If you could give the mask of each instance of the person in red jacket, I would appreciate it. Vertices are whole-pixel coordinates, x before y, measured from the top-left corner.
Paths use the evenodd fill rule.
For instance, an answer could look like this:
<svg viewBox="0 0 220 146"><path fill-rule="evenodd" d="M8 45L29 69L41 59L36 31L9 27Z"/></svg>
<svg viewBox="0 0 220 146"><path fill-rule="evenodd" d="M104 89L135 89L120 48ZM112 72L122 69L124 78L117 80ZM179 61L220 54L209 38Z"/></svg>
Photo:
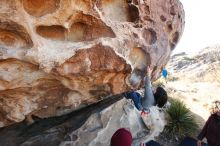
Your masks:
<svg viewBox="0 0 220 146"><path fill-rule="evenodd" d="M205 137L206 137L208 144L208 146L220 146L220 101L215 101L213 110L214 112L209 118L202 130L201 132L198 136L197 146L201 146L202 139Z"/></svg>

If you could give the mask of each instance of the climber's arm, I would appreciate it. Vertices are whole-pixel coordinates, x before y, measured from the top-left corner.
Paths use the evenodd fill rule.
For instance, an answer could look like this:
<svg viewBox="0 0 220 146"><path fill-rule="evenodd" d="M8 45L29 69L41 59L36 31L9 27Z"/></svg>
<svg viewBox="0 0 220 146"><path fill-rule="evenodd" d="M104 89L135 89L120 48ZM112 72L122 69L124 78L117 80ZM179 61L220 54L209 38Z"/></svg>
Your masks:
<svg viewBox="0 0 220 146"><path fill-rule="evenodd" d="M149 66L147 72L148 72L147 76L145 78L145 86L144 97L142 99L142 104L144 108L148 108L154 105L155 103L155 101L152 89L151 80L151 76L152 70L150 68Z"/></svg>

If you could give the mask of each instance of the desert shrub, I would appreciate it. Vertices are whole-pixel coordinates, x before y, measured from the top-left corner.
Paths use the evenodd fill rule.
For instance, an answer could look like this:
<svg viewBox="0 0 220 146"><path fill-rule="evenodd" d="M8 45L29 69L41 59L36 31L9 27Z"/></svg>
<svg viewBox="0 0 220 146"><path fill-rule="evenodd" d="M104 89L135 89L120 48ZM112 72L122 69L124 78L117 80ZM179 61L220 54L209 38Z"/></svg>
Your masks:
<svg viewBox="0 0 220 146"><path fill-rule="evenodd" d="M165 82L160 79L159 79L153 83L153 86L158 87L165 87L164 83Z"/></svg>
<svg viewBox="0 0 220 146"><path fill-rule="evenodd" d="M196 61L194 60L196 59L192 58L186 56L182 58L185 60L188 61Z"/></svg>
<svg viewBox="0 0 220 146"><path fill-rule="evenodd" d="M196 133L196 132L198 129L198 125L195 120L195 119L188 108L187 108L185 104L179 100L175 99L171 99L173 100L170 100L171 104L170 107L168 107L166 111L167 117L167 124L165 127L164 132L169 138L174 139L181 139L185 137L186 136L191 136Z"/></svg>

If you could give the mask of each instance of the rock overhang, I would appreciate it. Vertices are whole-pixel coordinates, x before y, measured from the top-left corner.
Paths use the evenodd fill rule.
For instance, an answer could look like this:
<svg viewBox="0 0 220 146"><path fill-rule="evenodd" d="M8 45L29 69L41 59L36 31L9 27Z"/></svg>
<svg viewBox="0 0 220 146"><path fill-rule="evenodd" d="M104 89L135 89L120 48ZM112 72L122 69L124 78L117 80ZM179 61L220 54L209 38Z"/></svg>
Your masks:
<svg viewBox="0 0 220 146"><path fill-rule="evenodd" d="M118 94L133 89L138 88L142 86L141 82L146 74L146 68L149 64L154 68L152 77L156 79L162 69L166 64L172 51L178 42L182 34L184 27L184 11L181 3L177 0L160 0L154 1L132 0L128 1L124 0L95 0L89 1L73 0L69 1L59 0L21 0L17 1L9 0L2 0L0 3L0 39L1 63L0 72L1 80L0 103L1 107L0 114L0 121L3 126L16 122L22 121L27 116L34 115L40 117L47 117L61 115L98 101L104 98L108 95Z"/></svg>

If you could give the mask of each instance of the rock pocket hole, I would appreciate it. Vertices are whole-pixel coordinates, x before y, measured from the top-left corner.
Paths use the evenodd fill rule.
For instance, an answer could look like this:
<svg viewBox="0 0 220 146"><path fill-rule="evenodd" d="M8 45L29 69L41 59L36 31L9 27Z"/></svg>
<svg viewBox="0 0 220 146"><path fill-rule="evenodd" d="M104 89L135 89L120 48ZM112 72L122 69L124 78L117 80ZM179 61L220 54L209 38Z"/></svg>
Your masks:
<svg viewBox="0 0 220 146"><path fill-rule="evenodd" d="M145 51L141 48L140 47L136 47L132 49L130 53L129 58L132 63L134 67L139 69L145 71L147 66L151 64L150 54Z"/></svg>
<svg viewBox="0 0 220 146"><path fill-rule="evenodd" d="M31 15L34 16L39 17L44 15L47 14L55 12L59 7L60 3L60 0L23 0L23 6L26 12Z"/></svg>
<svg viewBox="0 0 220 146"><path fill-rule="evenodd" d="M68 40L71 41L75 42L84 41L92 41L92 40L104 37L111 37L111 38L115 37L115 35L111 29L112 28L103 25L99 25L95 24L89 25L83 22L79 22L72 24L72 25L68 34ZM96 22L95 20L94 22Z"/></svg>
<svg viewBox="0 0 220 146"><path fill-rule="evenodd" d="M106 37L110 37L114 39L115 35L111 28L106 25L100 20L90 15L87 15L80 13L77 15L77 20L75 19L73 19L73 23L69 29L67 37L69 41L77 42L82 41L91 41L95 39Z"/></svg>
<svg viewBox="0 0 220 146"><path fill-rule="evenodd" d="M176 33L173 33L171 37L171 41L169 41L170 49L173 50L174 50L174 49L176 46L179 40L180 35L179 32L174 32Z"/></svg>
<svg viewBox="0 0 220 146"><path fill-rule="evenodd" d="M151 28L147 29L144 29L143 33L143 37L147 43L147 44L151 45L155 43L157 40L157 35L155 31Z"/></svg>
<svg viewBox="0 0 220 146"><path fill-rule="evenodd" d="M129 18L130 22L137 22L139 19L139 12L138 8L134 5L133 4L129 4L128 6L129 10Z"/></svg>
<svg viewBox="0 0 220 146"><path fill-rule="evenodd" d="M65 40L66 29L63 27L59 25L54 25L50 26L39 26L36 28L36 32L41 36L45 38L51 39L54 40L61 40L61 41Z"/></svg>
<svg viewBox="0 0 220 146"><path fill-rule="evenodd" d="M169 34L173 29L172 22L168 21L170 22L167 22L166 29L166 30Z"/></svg>
<svg viewBox="0 0 220 146"><path fill-rule="evenodd" d="M90 28L85 24L80 22L76 22L78 23L75 23L72 25L68 34L68 40L70 41L74 41L76 42L86 40L85 37L86 39L86 32L88 32L88 28Z"/></svg>
<svg viewBox="0 0 220 146"><path fill-rule="evenodd" d="M161 15L160 18L162 22L165 22L167 20L165 16Z"/></svg>
<svg viewBox="0 0 220 146"><path fill-rule="evenodd" d="M150 15L150 7L147 5L144 6L145 13L146 15Z"/></svg>
<svg viewBox="0 0 220 146"><path fill-rule="evenodd" d="M176 32L172 34L172 41L174 44L178 44L177 43L179 40L179 32Z"/></svg>
<svg viewBox="0 0 220 146"><path fill-rule="evenodd" d="M73 134L71 136L71 140L74 141L76 141L78 138L78 136Z"/></svg>
<svg viewBox="0 0 220 146"><path fill-rule="evenodd" d="M5 46L13 47L18 48L29 48L33 47L33 43L28 33L24 27L23 26L16 23L12 21L8 21L4 22L0 20L0 44L1 44Z"/></svg>
<svg viewBox="0 0 220 146"><path fill-rule="evenodd" d="M176 15L175 7L173 6L171 6L170 10L170 14L174 16L175 15Z"/></svg>
<svg viewBox="0 0 220 146"><path fill-rule="evenodd" d="M176 45L177 44L175 44L171 42L169 42L170 49L173 50L174 50L174 49Z"/></svg>

